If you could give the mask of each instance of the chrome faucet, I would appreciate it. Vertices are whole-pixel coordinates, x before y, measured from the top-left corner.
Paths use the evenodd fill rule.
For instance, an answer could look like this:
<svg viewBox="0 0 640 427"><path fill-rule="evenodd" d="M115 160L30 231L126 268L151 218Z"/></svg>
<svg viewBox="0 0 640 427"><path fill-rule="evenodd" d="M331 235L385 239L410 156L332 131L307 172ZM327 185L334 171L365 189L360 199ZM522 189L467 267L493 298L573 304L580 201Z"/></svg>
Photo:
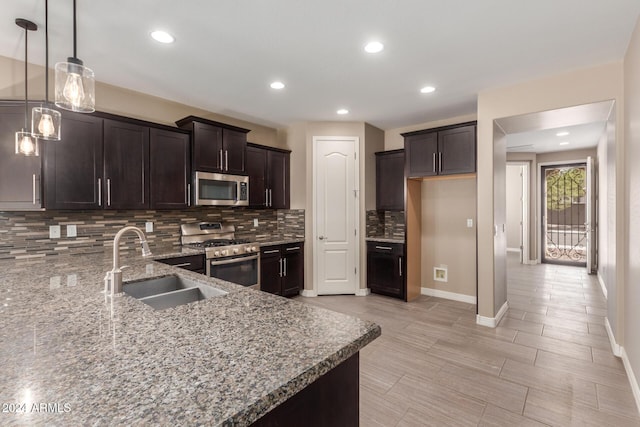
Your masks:
<svg viewBox="0 0 640 427"><path fill-rule="evenodd" d="M127 226L118 231L114 237L113 246L113 266L112 270L108 271L104 279L105 281L105 295L110 284L110 288L111 295L122 293L122 272L120 268L119 257L119 243L122 235L129 231L132 231L136 233L142 246L142 256L145 257L151 256L152 254L147 243L146 238L142 230L134 226Z"/></svg>

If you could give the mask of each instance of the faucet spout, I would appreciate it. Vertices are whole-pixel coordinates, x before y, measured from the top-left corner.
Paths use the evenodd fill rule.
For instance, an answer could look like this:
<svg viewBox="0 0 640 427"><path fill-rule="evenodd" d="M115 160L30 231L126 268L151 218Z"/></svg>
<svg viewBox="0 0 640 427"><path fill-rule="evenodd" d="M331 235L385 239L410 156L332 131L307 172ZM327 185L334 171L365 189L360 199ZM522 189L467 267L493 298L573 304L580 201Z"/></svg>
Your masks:
<svg viewBox="0 0 640 427"><path fill-rule="evenodd" d="M139 238L142 248L142 256L147 257L152 255L151 250L150 250L144 234L140 228L133 226L127 226L118 231L114 237L113 248L113 268L107 274L104 280L108 280L111 284L111 295L122 293L122 273L120 267L119 254L119 246L122 235L130 231L134 232Z"/></svg>

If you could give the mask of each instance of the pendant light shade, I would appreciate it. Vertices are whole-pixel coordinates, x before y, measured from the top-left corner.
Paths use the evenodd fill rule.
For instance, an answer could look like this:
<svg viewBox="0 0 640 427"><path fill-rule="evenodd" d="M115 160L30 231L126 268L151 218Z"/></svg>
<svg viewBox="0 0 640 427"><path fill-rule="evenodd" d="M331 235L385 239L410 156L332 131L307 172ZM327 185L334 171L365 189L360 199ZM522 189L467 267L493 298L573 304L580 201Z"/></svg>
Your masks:
<svg viewBox="0 0 640 427"><path fill-rule="evenodd" d="M61 113L50 107L49 98L49 56L48 33L48 0L45 0L45 102L43 106L32 108L32 113L31 132L34 137L40 139L56 141L61 139L60 135L61 131Z"/></svg>
<svg viewBox="0 0 640 427"><path fill-rule="evenodd" d="M37 137L36 139L28 130L29 119L28 98L28 69L27 65L28 53L28 32L37 30L37 25L30 21L18 17L15 21L17 25L25 30L25 114L24 128L15 134L15 153L27 156L38 156L39 154Z"/></svg>
<svg viewBox="0 0 640 427"><path fill-rule="evenodd" d="M95 111L95 77L93 71L89 68L84 66L82 61L77 58L77 45L76 6L76 0L73 0L73 57L69 57L66 62L60 62L55 65L55 105L61 108L72 111L84 113L89 113Z"/></svg>

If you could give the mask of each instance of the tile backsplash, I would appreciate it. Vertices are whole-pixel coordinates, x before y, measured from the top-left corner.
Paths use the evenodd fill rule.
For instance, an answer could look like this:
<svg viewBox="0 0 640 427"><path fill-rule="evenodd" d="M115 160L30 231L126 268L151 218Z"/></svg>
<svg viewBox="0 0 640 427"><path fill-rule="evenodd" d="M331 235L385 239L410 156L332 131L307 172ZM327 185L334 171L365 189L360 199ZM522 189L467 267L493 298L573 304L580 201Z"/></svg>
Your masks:
<svg viewBox="0 0 640 427"><path fill-rule="evenodd" d="M145 222L153 222L153 232L145 232L150 246L180 245L180 227L182 223L206 221L222 221L234 224L236 228L236 236L240 238L266 239L274 235L297 238L304 238L305 210L257 210L245 208L199 208L188 210L166 211L51 211L25 212L0 212L0 259L18 259L69 254L103 253L111 245L116 232L124 226L133 225L145 230ZM139 247L134 235L123 236L121 245L124 250ZM61 238L49 239L49 226L61 225ZM76 225L77 237L67 237L67 225ZM258 219L258 227L254 226L254 219Z"/></svg>
<svg viewBox="0 0 640 427"><path fill-rule="evenodd" d="M383 211L369 210L366 214L366 225L367 237L379 237L403 240L405 236L405 223L404 212L392 211Z"/></svg>

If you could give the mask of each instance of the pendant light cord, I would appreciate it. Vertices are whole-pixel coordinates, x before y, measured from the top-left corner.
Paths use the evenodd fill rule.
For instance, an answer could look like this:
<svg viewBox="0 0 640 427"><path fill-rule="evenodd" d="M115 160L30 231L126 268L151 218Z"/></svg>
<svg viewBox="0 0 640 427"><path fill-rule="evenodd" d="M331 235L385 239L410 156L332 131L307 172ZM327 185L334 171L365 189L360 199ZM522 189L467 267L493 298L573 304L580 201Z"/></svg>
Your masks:
<svg viewBox="0 0 640 427"><path fill-rule="evenodd" d="M76 35L77 35L76 14L76 0L73 0L73 52L74 58L77 58L77 39Z"/></svg>
<svg viewBox="0 0 640 427"><path fill-rule="evenodd" d="M25 123L24 130L26 131L28 127L28 88L27 69L28 49L27 51L28 41L28 28L25 27Z"/></svg>
<svg viewBox="0 0 640 427"><path fill-rule="evenodd" d="M49 89L49 67L48 34L48 0L45 0L45 106L49 107L49 101L48 97Z"/></svg>

